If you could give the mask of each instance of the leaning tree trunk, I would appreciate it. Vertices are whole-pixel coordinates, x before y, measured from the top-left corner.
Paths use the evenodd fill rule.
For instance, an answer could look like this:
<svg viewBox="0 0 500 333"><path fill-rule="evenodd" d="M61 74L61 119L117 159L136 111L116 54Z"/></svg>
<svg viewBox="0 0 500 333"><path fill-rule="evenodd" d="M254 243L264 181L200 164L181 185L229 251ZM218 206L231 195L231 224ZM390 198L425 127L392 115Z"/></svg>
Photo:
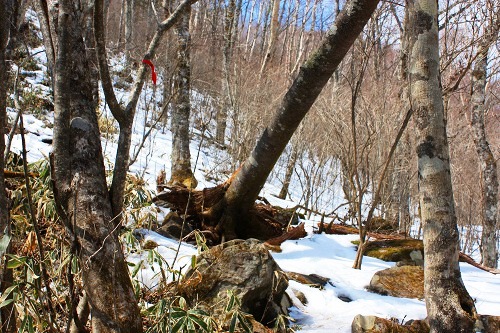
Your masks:
<svg viewBox="0 0 500 333"><path fill-rule="evenodd" d="M223 199L212 212L216 217L221 216L218 227L227 239L234 238L248 226L248 214L273 167L301 121L304 117L367 22L380 0L351 0L345 5L343 10L334 23L329 33L318 49L303 65L294 81L282 101L274 118L264 131L251 154L244 163L232 182Z"/></svg>
<svg viewBox="0 0 500 333"><path fill-rule="evenodd" d="M189 120L191 108L190 99L190 81L191 77L190 60L190 53L191 41L189 27L190 15L191 11L189 6L184 12L175 27L175 32L177 36L178 45L177 58L177 67L174 79L174 102L171 119L172 143L171 168L171 175L170 184L182 184L189 188L194 188L198 185L191 169L191 160L189 144Z"/></svg>
<svg viewBox="0 0 500 333"><path fill-rule="evenodd" d="M424 233L424 290L429 324L432 332L473 332L476 313L475 306L462 281L458 262L459 256L459 239L451 179L449 155L439 70L439 48L437 12L437 0L409 0L410 10L410 100L416 119L416 139L418 159L418 171L421 217Z"/></svg>
<svg viewBox="0 0 500 333"><path fill-rule="evenodd" d="M482 221L483 226L481 240L481 245L482 263L486 266L495 268L497 266L498 254L496 233L497 229L498 203L498 189L497 166L495 158L486 137L485 124L485 93L488 59L489 45L497 39L500 21L495 20L495 23L488 29L483 41L479 47L477 60L472 72L472 99L471 124L474 142L478 156L482 180L482 208L483 212Z"/></svg>
<svg viewBox="0 0 500 333"><path fill-rule="evenodd" d="M0 242L4 245L0 249L0 293L2 293L13 284L13 271L7 267L7 254L11 252L10 239L11 235L10 230L10 219L8 198L6 193L4 172L5 164L4 154L5 148L5 127L7 118L6 111L7 86L8 78L8 66L6 60L6 54L9 32L10 28L8 23L10 22L9 15L12 12L6 7L13 6L14 1L0 0ZM14 304L12 303L0 309L0 325L2 328L2 332L10 333L16 332L16 320ZM13 298L10 295L9 299Z"/></svg>
<svg viewBox="0 0 500 333"><path fill-rule="evenodd" d="M77 245L77 250L82 270L82 282L91 307L92 323L92 332L142 332L141 317L130 279L127 265L117 236L118 226L113 219L111 204L108 192L96 112L97 100L92 86L89 59L84 43L82 15L71 0L63 0L58 3L58 7L46 8L48 13L52 13L49 23L55 26L57 33L52 44L56 45L54 75L54 129L53 150L51 156L53 185L55 198L61 219L66 225L72 239Z"/></svg>

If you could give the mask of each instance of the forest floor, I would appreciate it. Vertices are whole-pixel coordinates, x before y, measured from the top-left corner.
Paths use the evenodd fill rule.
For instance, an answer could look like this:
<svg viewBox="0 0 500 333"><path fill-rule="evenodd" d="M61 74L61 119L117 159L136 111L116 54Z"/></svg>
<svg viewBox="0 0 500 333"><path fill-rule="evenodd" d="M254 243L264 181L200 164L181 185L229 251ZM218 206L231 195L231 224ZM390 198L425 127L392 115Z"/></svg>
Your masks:
<svg viewBox="0 0 500 333"><path fill-rule="evenodd" d="M305 274L316 274L329 278L330 282L322 290L291 281L288 291L294 303L291 313L296 331L304 332L350 332L351 322L356 314L374 315L386 318L395 318L401 321L424 318L426 314L425 303L421 300L383 296L367 291L366 288L375 272L395 265L395 263L386 262L366 256L361 270L351 269L357 248L350 242L357 239L357 235L336 235L314 234L313 229L320 217L311 216L310 220L305 220L308 236L299 240L289 240L282 244L282 252L272 254L282 269ZM500 315L500 276L484 272L465 263L460 263L464 282L470 294L476 301L476 306L480 314ZM168 175L171 140L170 133L158 131L148 145L142 150L136 163L132 166L131 171L143 177L152 191L155 187L155 176L160 170L165 168ZM179 243L146 229L138 229L144 236L144 241L151 240L158 244L155 252L162 256L164 266L181 270L188 268L192 256L197 253L196 247L188 244L181 244L177 261L173 268L172 263ZM47 157L50 150L50 145L43 143L42 139L50 138L52 134L47 122L53 116L48 112L45 122L32 115L25 115L25 121L28 132L26 136L30 162ZM153 288L158 285L160 278L158 263L148 264L149 249L129 253L128 261L142 265L135 278L146 287ZM200 182L199 187L214 186L212 182L206 180L204 170L208 170L217 162L212 149L208 148L201 148L196 176ZM268 184L263 193L270 202L281 206L294 206L295 202L276 199L271 193L276 193L276 187ZM111 137L103 140L103 147L109 160L113 160L115 143ZM299 301L292 290L298 290L304 294L308 302L305 306ZM161 220L167 211L150 208L146 211L156 213L156 219ZM13 151L19 152L21 148L19 134L13 140ZM136 126L134 142L139 142L144 129ZM192 148L197 149L198 142L193 142ZM347 297L351 302L342 301Z"/></svg>
<svg viewBox="0 0 500 333"><path fill-rule="evenodd" d="M305 274L316 274L329 278L330 282L322 290L291 281L288 291L295 305L291 309L291 317L295 320L293 328L301 332L350 332L353 318L356 314L373 315L405 321L424 318L427 314L423 300L383 296L370 292L366 288L375 272L396 265L373 258L365 257L361 271L352 268L357 248L350 242L356 239L357 235L336 235L314 234L312 230L321 217L312 215L305 220L308 236L302 239L286 241L281 246L282 252L272 254L282 269ZM163 169L169 177L171 145L171 132L160 124L150 133L129 172L144 180L146 188L154 193L156 189L156 176ZM192 162L199 189L214 186L230 174L228 166L230 160L226 152L216 149L205 140L199 141L206 134L192 129L193 139L191 144ZM484 272L465 263L460 264L464 282L469 292L474 297L479 314L500 315L500 276ZM26 139L30 163L48 157L51 145L43 142L52 137L53 112L41 112L37 114L25 114L24 120L27 130ZM145 241L152 240L158 245L155 250L162 258L162 265L181 270L188 268L192 256L197 253L196 247L165 238L154 232L142 228L135 231L142 233ZM155 122L156 99L162 94L149 87L143 94L136 117L131 154L135 153L150 125ZM141 266L135 277L145 287L155 288L158 284L160 268L158 263L149 263L151 250L140 250L128 253L128 261ZM109 114L103 112L102 119L109 125L103 134L102 143L108 169L114 159L117 139L116 127ZM45 68L41 65L39 70L24 74L26 83L32 94L48 95L48 88L43 85ZM260 194L273 204L283 207L294 207L299 202L279 200L274 197L280 190L270 182ZM160 221L167 212L150 205L141 214L148 213ZM12 151L19 153L22 147L20 135L15 135L12 144ZM307 304L303 305L297 298L292 290L300 291L306 296ZM200 94L193 94L193 107L197 108ZM291 193L297 193L301 190L292 184ZM15 110L9 109L9 116L12 120L15 116ZM178 248L180 253L174 266L173 262ZM340 203L344 198L340 196L332 199ZM131 217L129 227L137 227ZM120 98L125 99L127 93L121 92ZM346 302L346 297L352 301Z"/></svg>

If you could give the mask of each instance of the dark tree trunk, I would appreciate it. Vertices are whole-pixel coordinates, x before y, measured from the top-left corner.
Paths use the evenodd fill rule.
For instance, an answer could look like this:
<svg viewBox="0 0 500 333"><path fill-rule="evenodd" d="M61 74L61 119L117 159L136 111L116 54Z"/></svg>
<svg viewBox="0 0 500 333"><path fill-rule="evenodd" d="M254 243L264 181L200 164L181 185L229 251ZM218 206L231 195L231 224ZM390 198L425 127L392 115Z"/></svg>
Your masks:
<svg viewBox="0 0 500 333"><path fill-rule="evenodd" d="M410 100L416 119L416 140L418 160L418 176L421 213L424 235L424 291L430 328L432 333L453 332L473 332L476 313L475 306L462 281L459 265L459 241L450 170L450 162L439 69L438 11L436 0L410 0L410 72Z"/></svg>
<svg viewBox="0 0 500 333"><path fill-rule="evenodd" d="M224 199L213 213L222 217L219 223L219 228L228 239L237 237L239 228L245 228L248 213L276 162L299 124L304 117L367 22L380 0L351 0L344 6L344 10L340 13L327 36L318 49L302 66L297 76L282 101L271 124L265 129L251 154L242 166L226 193Z"/></svg>
<svg viewBox="0 0 500 333"><path fill-rule="evenodd" d="M118 231L113 220L111 204L107 188L105 172L96 112L97 101L91 78L91 68L87 51L84 44L82 14L75 7L72 1L60 1L57 8L45 8L55 16L49 18L49 23L57 33L52 44L57 46L54 71L54 131L52 159L52 174L55 198L62 220L74 236L78 245L78 254L82 269L82 282L91 306L93 332L142 332L142 322L130 279L128 269L117 235Z"/></svg>
<svg viewBox="0 0 500 333"><path fill-rule="evenodd" d="M191 169L191 158L189 145L190 141L189 136L189 121L191 108L190 99L190 86L191 74L190 53L191 41L189 27L190 15L191 11L189 7L182 15L175 27L178 45L177 56L177 67L174 79L174 100L171 118L172 146L171 165L171 177L169 183L175 185L182 184L189 188L194 188L198 185Z"/></svg>

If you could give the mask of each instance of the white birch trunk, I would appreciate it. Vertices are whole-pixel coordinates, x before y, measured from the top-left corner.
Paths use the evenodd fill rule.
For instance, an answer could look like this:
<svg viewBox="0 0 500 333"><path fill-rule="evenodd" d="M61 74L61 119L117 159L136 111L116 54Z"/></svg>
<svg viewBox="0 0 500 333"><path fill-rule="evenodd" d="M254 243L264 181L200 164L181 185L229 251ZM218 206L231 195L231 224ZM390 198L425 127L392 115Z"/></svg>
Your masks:
<svg viewBox="0 0 500 333"><path fill-rule="evenodd" d="M458 233L451 179L449 155L439 70L439 47L437 17L437 0L414 0L409 1L410 9L410 102L414 112L416 125L416 142L417 146L419 191L424 238L424 258L425 262L424 279L424 289L429 323L432 333L455 332L473 332L476 313L474 304L463 284L458 263L459 253Z"/></svg>
<svg viewBox="0 0 500 333"><path fill-rule="evenodd" d="M486 137L485 124L485 101L489 45L497 39L500 22L496 21L487 31L485 38L479 47L477 60L472 72L472 97L471 124L474 142L478 156L481 173L482 191L482 209L483 213L482 220L483 230L482 228L481 245L482 263L486 266L496 268L498 260L497 238L498 196L498 189L497 166L495 158Z"/></svg>

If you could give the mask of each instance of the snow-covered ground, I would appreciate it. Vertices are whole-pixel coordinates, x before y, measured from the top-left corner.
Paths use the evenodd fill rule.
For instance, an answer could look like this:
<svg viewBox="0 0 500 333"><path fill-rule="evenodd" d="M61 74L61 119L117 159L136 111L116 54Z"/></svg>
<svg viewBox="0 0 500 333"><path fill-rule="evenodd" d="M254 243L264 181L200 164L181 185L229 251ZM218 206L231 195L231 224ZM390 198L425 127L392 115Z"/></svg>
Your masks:
<svg viewBox="0 0 500 333"><path fill-rule="evenodd" d="M313 221L305 221L309 234L305 239L288 241L283 244L281 253L272 254L282 269L307 274L317 274L329 278L331 282L322 290L310 287L291 281L289 291L295 305L291 310L291 315L295 320L296 328L302 332L350 332L350 325L356 314L372 315L403 320L417 319L426 317L425 303L420 300L383 296L369 292L365 288L376 271L393 266L393 264L366 257L361 270L351 269L355 254L355 248L351 241L356 239L356 235L318 235L312 233ZM136 161L130 168L131 172L143 176L152 191L155 187L155 177L162 168L169 174L171 143L171 135L169 131L155 130L147 140ZM465 284L472 297L476 300L477 309L482 314L500 315L500 277L479 270L466 264L460 264ZM179 244L148 230L139 230L146 240L151 240L160 245L155 249L162 257L162 264L164 268L180 269L189 267L191 257L197 253L197 249L191 245L181 244L174 268L172 262ZM29 153L29 163L48 156L51 146L42 142L43 138L51 137L52 133L49 123L53 117L53 113L48 113L44 122L31 115L25 115L24 122L29 132L26 136ZM195 173L200 188L215 185L206 179L207 172L215 171L224 158L224 152L218 151L214 148L203 145L199 148L199 136L194 136L195 140L191 143L192 164L196 169ZM149 251L129 253L128 260L142 266L135 278L146 286L155 288L159 280L159 263L150 266L147 262ZM135 122L132 152L141 140L145 129L144 124L151 123L153 117L143 111L156 96L151 97L152 91L148 89L143 94ZM279 192L275 186L268 184L261 193L272 202L284 206L295 206L295 202L279 200L271 195ZM116 140L111 139L102 142L107 161L112 162L115 154ZM309 302L303 306L293 294L292 289L301 291ZM12 144L12 150L18 153L21 149L20 135L16 135ZM41 80L42 70L38 75L31 78L33 87L38 86ZM338 296L345 296L351 299L351 303L342 301ZM14 119L15 111L9 110L9 117ZM120 97L125 98L123 92ZM343 193L339 189L336 193Z"/></svg>

